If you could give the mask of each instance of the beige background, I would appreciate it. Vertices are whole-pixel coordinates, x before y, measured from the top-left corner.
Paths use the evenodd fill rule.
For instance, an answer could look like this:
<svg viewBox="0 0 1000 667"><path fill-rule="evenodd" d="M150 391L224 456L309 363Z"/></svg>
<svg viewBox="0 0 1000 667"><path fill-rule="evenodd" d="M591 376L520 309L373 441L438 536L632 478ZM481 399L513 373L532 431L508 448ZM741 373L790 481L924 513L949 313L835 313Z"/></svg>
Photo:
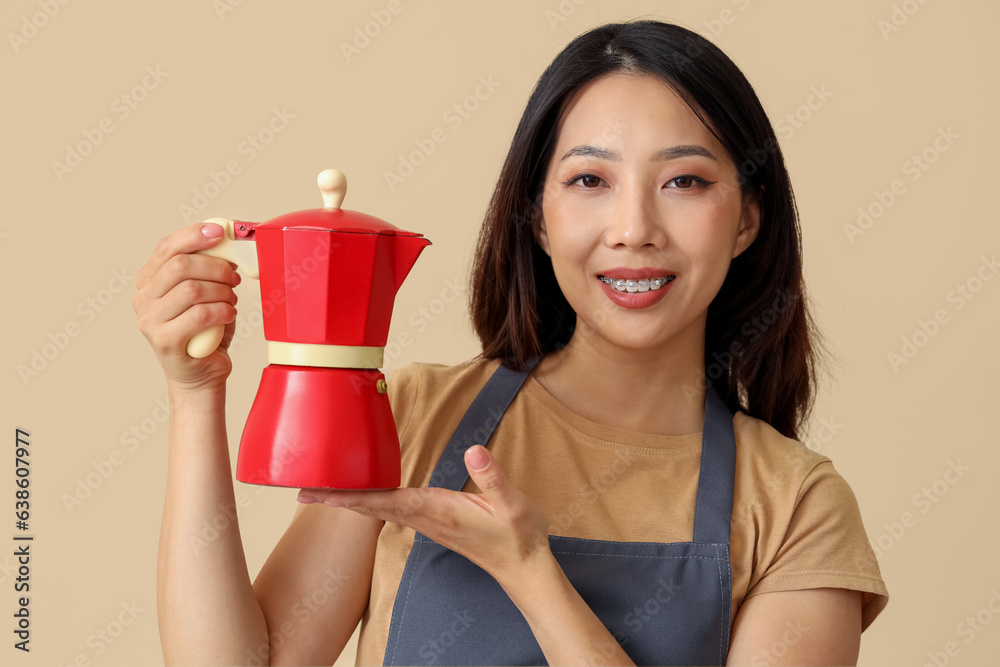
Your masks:
<svg viewBox="0 0 1000 667"><path fill-rule="evenodd" d="M571 38L603 22L644 15L675 21L712 38L746 72L775 124L795 187L802 219L807 285L837 363L819 398L808 444L829 455L855 490L891 596L889 607L863 637L861 664L926 664L936 652L939 664L983 665L1000 653L1000 623L986 603L1000 609L996 416L1000 283L987 263L1000 249L996 176L1000 6L987 0L878 2L695 1L401 2L402 10L349 60L341 50L389 1L276 3L234 0L158 3L10 0L2 7L3 157L0 168L0 276L3 282L2 427L8 447L0 480L0 557L1 663L127 665L161 662L155 613L155 561L165 479L167 431L156 403L166 398L162 375L130 308L135 285L116 282L115 270L134 277L158 239L189 222L180 211L232 160L241 171L190 219L224 216L258 220L321 204L313 181L318 170L335 165L351 179L345 207L373 214L434 240L399 293L390 340L408 332L413 344L388 352L387 371L413 360L453 363L477 353L463 297L429 318L420 312L465 286L476 231L522 108L541 71ZM16 427L30 430L32 500L31 655L13 649L13 435ZM227 416L233 457L265 360L265 344L253 313L255 284L240 285L241 321L251 334L235 347ZM250 569L255 574L292 516L296 491L237 485L251 502L239 513ZM440 126L448 137L405 182L391 191L383 175ZM481 76L500 84L457 128L443 114L474 92ZM252 161L240 143L268 126L276 109L293 116ZM89 135L101 140L73 171L58 175L52 165ZM896 199L860 235L848 236L861 207L874 211L898 178ZM76 506L65 503L93 472L112 471ZM124 604L141 610L109 645L96 633L114 631ZM904 336L920 344L915 356L894 370L887 355L902 352ZM46 352L52 357L38 374L22 378L19 369ZM917 333L937 313L944 320L932 337ZM916 172L910 157L924 153L934 163ZM978 612L981 631L959 625ZM977 292L969 300L953 291L960 283ZM968 469L959 477L946 473L951 463ZM136 104L124 117L123 94ZM951 127L952 143L934 139Z"/></svg>

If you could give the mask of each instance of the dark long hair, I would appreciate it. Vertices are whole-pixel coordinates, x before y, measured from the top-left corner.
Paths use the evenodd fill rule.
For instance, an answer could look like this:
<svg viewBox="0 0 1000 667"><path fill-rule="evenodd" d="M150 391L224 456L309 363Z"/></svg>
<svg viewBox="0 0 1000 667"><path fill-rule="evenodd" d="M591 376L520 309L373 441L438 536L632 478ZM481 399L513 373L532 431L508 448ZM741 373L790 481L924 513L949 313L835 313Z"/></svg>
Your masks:
<svg viewBox="0 0 1000 667"><path fill-rule="evenodd" d="M600 26L574 39L545 70L531 94L504 163L481 230L473 266L471 313L474 327L483 345L482 358L500 359L507 365L519 369L531 358L567 345L575 327L575 314L559 288L550 260L534 239L532 221L540 208L545 174L554 149L558 124L564 108L582 86L601 75L620 72L655 76L674 89L726 149L737 167L743 197L759 196L762 214L760 230L754 242L731 262L728 275L708 310L705 347L706 378L731 410L738 409L763 420L788 437L796 438L811 409L815 391L817 358L816 331L806 305L801 263L801 242L794 196L775 133L750 83L732 61L712 43L690 30L664 22L644 20Z"/></svg>

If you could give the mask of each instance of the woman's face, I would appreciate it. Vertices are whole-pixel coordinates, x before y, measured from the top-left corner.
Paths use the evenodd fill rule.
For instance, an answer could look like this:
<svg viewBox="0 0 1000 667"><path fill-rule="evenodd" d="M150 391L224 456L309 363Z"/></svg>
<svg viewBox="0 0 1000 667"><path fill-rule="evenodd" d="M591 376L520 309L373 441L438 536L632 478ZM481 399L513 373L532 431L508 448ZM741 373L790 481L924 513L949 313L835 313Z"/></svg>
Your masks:
<svg viewBox="0 0 1000 667"><path fill-rule="evenodd" d="M743 201L733 160L672 88L652 76L615 74L598 78L582 88L567 107L560 124L556 146L547 169L540 218L535 221L536 239L551 258L559 286L578 316L575 337L588 333L616 347L656 350L680 338L703 345L706 310L723 283L730 261L755 239L759 223L759 207L754 200Z"/></svg>

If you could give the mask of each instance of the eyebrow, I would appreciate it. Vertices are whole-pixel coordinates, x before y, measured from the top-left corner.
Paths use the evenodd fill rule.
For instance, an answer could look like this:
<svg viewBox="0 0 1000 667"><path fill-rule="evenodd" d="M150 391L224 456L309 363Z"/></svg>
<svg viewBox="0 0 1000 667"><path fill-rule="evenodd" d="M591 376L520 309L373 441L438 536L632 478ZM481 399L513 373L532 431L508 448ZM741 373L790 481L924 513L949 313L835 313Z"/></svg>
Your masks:
<svg viewBox="0 0 1000 667"><path fill-rule="evenodd" d="M682 157L693 156L703 156L718 161L717 157L707 149L699 145L679 145L663 149L654 156L653 161L666 161ZM572 156L584 156L613 161L621 161L621 155L610 150L588 145L580 145L569 150L560 160L564 160Z"/></svg>

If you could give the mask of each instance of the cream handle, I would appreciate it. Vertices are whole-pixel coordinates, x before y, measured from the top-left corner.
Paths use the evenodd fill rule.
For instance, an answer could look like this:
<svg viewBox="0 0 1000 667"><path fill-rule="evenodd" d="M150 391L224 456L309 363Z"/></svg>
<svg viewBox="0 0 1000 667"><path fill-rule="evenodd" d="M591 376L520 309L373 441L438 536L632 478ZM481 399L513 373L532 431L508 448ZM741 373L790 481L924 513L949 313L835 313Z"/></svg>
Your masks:
<svg viewBox="0 0 1000 667"><path fill-rule="evenodd" d="M256 245L255 241L236 239L233 220L218 218L211 218L202 222L220 224L224 229L224 237L215 245L198 253L221 258L236 264L247 277L259 280L259 270ZM217 349L224 335L225 325L215 325L191 337L186 348L188 355L194 358L204 358Z"/></svg>

